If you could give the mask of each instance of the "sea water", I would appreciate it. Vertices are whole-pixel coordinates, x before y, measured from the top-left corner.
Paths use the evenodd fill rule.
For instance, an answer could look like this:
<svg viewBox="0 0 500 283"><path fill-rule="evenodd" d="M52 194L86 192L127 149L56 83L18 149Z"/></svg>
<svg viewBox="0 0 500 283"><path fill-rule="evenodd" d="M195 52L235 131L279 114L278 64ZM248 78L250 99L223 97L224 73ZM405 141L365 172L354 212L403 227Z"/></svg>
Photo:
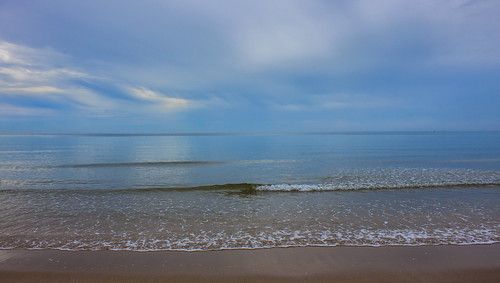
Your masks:
<svg viewBox="0 0 500 283"><path fill-rule="evenodd" d="M43 248L77 250L206 250L303 246L358 246L464 244L496 243L500 241L500 132L368 132L370 133L210 134L120 135L112 134L80 135L0 135L0 248Z"/></svg>

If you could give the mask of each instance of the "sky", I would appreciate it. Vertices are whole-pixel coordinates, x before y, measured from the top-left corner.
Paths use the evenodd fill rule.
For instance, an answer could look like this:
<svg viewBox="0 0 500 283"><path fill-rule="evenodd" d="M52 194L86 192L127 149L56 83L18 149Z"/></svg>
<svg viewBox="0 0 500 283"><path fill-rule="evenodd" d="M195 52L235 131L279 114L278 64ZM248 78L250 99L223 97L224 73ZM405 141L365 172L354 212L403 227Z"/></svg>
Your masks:
<svg viewBox="0 0 500 283"><path fill-rule="evenodd" d="M392 0L277 0L225 1L219 0L145 1L113 0L100 1L44 0L37 1L1 0L0 5L0 133L151 133L385 131L500 130L500 0L416 0L412 1Z"/></svg>

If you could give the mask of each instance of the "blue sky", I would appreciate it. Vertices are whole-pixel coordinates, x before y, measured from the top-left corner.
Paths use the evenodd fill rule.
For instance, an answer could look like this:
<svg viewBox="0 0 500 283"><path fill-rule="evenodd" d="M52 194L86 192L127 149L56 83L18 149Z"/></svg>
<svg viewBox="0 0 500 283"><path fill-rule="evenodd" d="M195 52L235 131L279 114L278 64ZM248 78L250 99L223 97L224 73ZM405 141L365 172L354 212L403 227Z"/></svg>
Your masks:
<svg viewBox="0 0 500 283"><path fill-rule="evenodd" d="M500 130L500 1L430 0L412 1L390 0L370 1L260 0L246 1L92 1L39 1L1 0L0 5L0 133L36 133L115 132L120 133L318 131L439 130Z"/></svg>

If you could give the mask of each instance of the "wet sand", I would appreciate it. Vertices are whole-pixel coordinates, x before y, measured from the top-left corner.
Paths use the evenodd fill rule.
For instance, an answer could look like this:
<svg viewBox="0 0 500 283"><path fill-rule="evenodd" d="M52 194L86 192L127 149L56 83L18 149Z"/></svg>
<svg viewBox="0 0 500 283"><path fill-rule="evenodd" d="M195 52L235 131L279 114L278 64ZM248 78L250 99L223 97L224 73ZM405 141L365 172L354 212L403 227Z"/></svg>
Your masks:
<svg viewBox="0 0 500 283"><path fill-rule="evenodd" d="M170 251L150 252L115 251L69 251L47 250L0 250L0 282L7 282L171 282L360 282L500 282L500 244L486 245L454 246L388 247L313 247L191 252Z"/></svg>

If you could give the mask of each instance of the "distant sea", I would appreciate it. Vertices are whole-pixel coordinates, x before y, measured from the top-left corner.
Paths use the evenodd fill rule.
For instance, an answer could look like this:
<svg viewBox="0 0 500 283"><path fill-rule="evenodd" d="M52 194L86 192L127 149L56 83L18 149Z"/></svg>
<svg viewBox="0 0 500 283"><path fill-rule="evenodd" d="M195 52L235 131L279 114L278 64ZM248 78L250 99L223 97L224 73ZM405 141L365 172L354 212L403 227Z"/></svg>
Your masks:
<svg viewBox="0 0 500 283"><path fill-rule="evenodd" d="M356 132L358 133L213 134L119 135L115 134L49 135L0 135L0 249L131 250L135 251L249 249L276 247L320 246L457 245L498 243L500 239L500 132Z"/></svg>

